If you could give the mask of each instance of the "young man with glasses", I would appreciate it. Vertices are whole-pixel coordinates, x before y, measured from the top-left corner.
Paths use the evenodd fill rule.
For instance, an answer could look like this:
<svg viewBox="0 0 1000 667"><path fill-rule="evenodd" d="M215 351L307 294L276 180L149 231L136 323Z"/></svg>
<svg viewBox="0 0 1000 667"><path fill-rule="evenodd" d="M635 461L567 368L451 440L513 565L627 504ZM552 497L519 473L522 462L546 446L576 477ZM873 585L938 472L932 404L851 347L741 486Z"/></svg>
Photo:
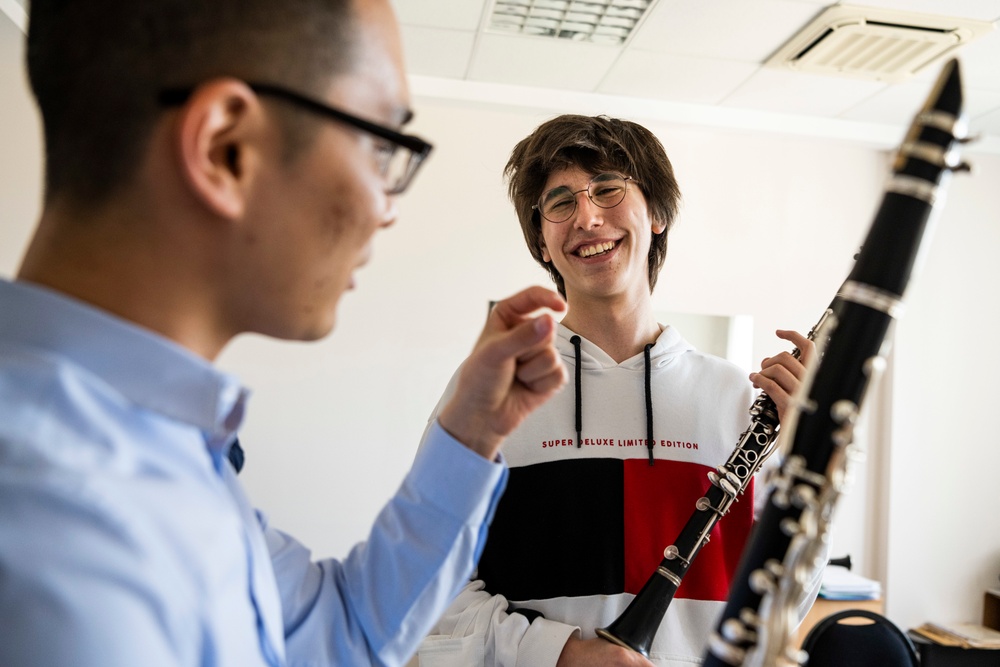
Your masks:
<svg viewBox="0 0 1000 667"><path fill-rule="evenodd" d="M401 489L380 514L368 541L342 561L311 562L305 547L271 528L251 508L226 457L246 410L247 390L211 364L230 339L246 331L295 340L319 339L333 328L339 301L370 256L372 236L395 221L395 197L405 190L431 146L398 130L410 115L396 24L387 0L92 0L84 2L32 0L27 45L28 76L42 116L47 155L42 216L15 280L0 285L0 664L63 667L354 665L403 664L471 572L507 473L496 452L503 437L561 386L566 378L553 345L555 322L538 308L564 309L558 294L533 288L500 303L467 361L459 395L440 413Z"/></svg>
<svg viewBox="0 0 1000 667"><path fill-rule="evenodd" d="M474 580L462 592L421 649L445 664L466 664L467 657L446 663L443 654L476 644L487 667L650 665L644 657L595 636L595 629L610 626L660 564L664 548L675 541L709 483L707 473L726 462L747 425L755 387L766 390L783 414L813 351L812 343L796 332L777 332L802 350L802 361L787 352L767 359L749 381L735 364L696 351L674 327L656 321L651 295L666 254L668 232L676 217L680 194L669 159L657 137L639 124L611 118L563 115L546 122L515 147L505 170L510 194L530 253L548 272L569 305L556 340L571 385L524 421L502 446L511 473ZM720 612L753 520L753 486L718 524L686 574L651 645L650 660L661 667L697 664ZM454 385L446 393L442 405L453 395Z"/></svg>

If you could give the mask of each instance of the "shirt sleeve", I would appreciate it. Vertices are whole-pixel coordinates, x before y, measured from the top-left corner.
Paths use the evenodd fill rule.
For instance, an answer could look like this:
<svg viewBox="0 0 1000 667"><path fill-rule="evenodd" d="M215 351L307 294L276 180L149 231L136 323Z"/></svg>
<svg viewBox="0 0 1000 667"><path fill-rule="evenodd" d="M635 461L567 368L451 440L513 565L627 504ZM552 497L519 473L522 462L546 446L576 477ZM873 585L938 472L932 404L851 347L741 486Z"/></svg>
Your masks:
<svg viewBox="0 0 1000 667"><path fill-rule="evenodd" d="M367 540L355 547L343 562L330 559L313 562L307 549L296 540L262 523L281 597L288 666L307 665L403 665L471 575L484 546L488 528L508 476L504 463L488 461L454 440L435 422L428 430L411 469L396 494L381 511Z"/></svg>
<svg viewBox="0 0 1000 667"><path fill-rule="evenodd" d="M481 665L485 667L555 667L565 644L571 636L580 637L579 627L538 617L531 620L519 613L507 613L508 603L504 596L491 594L484 590L484 582L475 579L463 589L434 628L433 632L421 645L419 651L421 665L427 664L436 667L469 667Z"/></svg>

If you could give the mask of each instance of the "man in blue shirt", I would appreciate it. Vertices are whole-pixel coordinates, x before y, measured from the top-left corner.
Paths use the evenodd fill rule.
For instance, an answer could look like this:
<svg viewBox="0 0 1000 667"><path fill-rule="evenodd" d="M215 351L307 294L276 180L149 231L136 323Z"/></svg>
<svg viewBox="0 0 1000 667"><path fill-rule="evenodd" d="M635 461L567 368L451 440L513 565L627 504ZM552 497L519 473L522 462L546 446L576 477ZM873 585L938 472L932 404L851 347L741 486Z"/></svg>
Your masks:
<svg viewBox="0 0 1000 667"><path fill-rule="evenodd" d="M497 305L465 366L458 393L430 428L409 476L378 518L369 538L343 561L310 562L306 549L253 512L226 457L245 413L247 390L210 363L233 337L245 331L301 341L321 338L334 327L337 303L369 256L373 234L395 221L395 202L431 148L425 141L399 133L410 115L396 24L387 0L90 0L86 2L32 0L27 48L28 75L42 115L47 153L44 210L16 280L0 284L0 665L123 667L127 666L392 665L404 663L473 569L506 474L497 452L503 438L565 382L553 344L555 322L538 308L564 309L558 294L531 288Z"/></svg>

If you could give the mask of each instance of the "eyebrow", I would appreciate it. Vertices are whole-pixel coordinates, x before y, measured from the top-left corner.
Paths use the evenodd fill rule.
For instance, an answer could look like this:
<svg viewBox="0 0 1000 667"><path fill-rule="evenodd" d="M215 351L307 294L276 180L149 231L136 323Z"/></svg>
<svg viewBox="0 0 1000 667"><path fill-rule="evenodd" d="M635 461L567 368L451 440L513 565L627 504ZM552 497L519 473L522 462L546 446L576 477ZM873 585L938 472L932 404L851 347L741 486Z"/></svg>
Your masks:
<svg viewBox="0 0 1000 667"><path fill-rule="evenodd" d="M555 186L543 192L541 196L541 201L548 201L556 196L561 193L558 191L564 191L572 193L572 189L566 185L558 185L560 186Z"/></svg>

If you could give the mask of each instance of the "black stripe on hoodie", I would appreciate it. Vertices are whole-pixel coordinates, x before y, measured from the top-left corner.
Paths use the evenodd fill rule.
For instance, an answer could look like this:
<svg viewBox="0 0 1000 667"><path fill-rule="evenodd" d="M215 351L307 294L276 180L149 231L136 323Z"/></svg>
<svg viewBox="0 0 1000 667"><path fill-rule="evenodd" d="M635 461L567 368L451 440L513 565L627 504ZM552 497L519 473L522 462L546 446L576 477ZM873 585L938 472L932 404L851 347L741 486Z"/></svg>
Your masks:
<svg viewBox="0 0 1000 667"><path fill-rule="evenodd" d="M554 462L511 468L507 488L499 503L479 565L478 578L484 580L487 592L503 595L511 600L545 599L555 597L621 593L624 589L623 461L615 459L586 459ZM553 554L571 555L560 559L553 558Z"/></svg>

